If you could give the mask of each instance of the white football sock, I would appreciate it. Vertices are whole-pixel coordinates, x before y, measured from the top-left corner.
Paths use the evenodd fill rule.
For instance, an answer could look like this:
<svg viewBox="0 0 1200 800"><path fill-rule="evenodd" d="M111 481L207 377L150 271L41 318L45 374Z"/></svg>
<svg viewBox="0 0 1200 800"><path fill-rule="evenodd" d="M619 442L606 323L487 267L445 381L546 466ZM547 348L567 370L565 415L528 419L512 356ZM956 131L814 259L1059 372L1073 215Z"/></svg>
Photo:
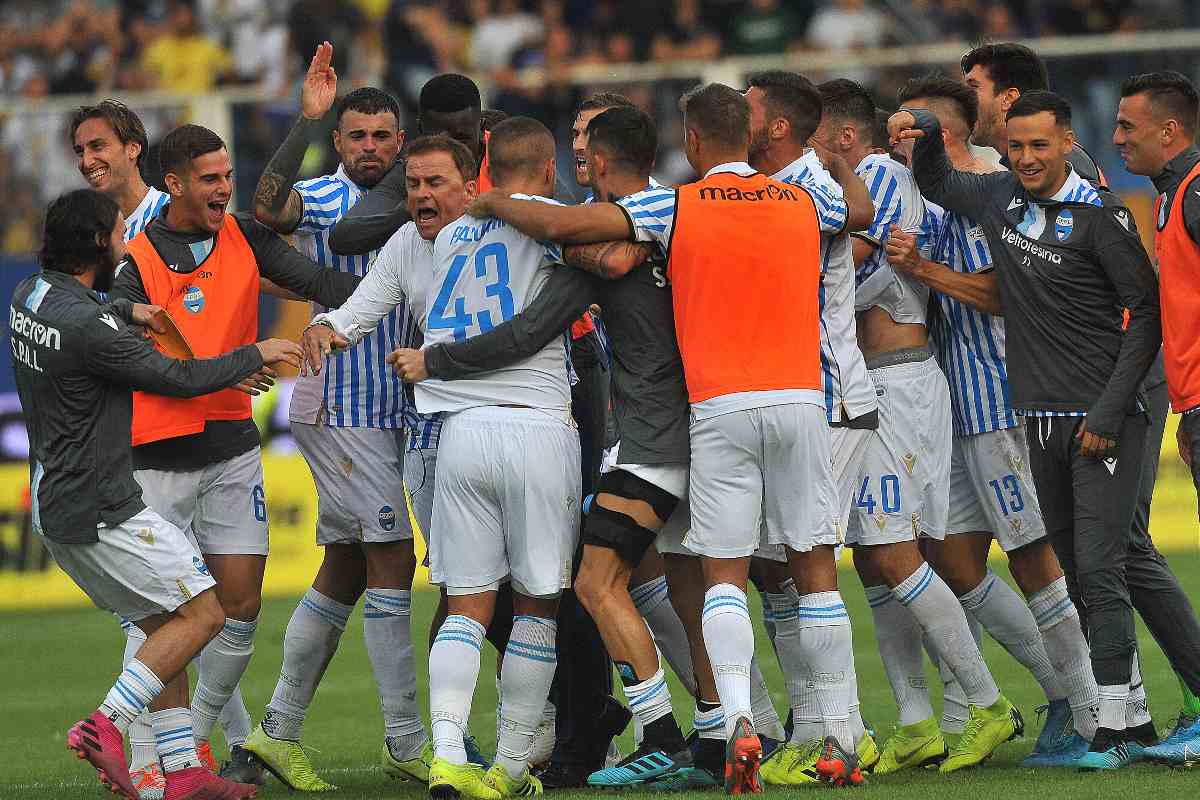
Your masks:
<svg viewBox="0 0 1200 800"><path fill-rule="evenodd" d="M764 617L769 606L775 634L773 641L783 674L791 708L793 729L790 740L794 745L815 739L821 739L824 735L824 721L812 679L811 668L804 656L799 623L799 608L800 598L791 579L787 579L781 586L781 593L764 593Z"/></svg>
<svg viewBox="0 0 1200 800"><path fill-rule="evenodd" d="M754 636L744 591L731 584L719 584L707 589L702 615L702 626L706 649L712 666L718 692L726 717L726 738L731 736L738 720L743 717L753 722L750 681L750 665L754 652Z"/></svg>
<svg viewBox="0 0 1200 800"><path fill-rule="evenodd" d="M866 728L861 713L861 708L859 696L854 652L851 652L849 683L850 694L849 719L851 734L854 739L855 745L866 736Z"/></svg>
<svg viewBox="0 0 1200 800"><path fill-rule="evenodd" d="M964 609L979 622L1000 645L1032 674L1041 687L1048 700L1053 701L1065 697L1058 677L1047 653L1043 639L1031 610L1019 593L989 569L984 579L978 586L959 598Z"/></svg>
<svg viewBox="0 0 1200 800"><path fill-rule="evenodd" d="M722 706L718 705L714 708L707 711L702 710L697 703L694 707L693 718L693 728L700 739L712 739L725 741L725 730L724 711Z"/></svg>
<svg viewBox="0 0 1200 800"><path fill-rule="evenodd" d="M775 707L768 687L759 667L756 655L751 661L751 706L754 719L756 732L760 734L781 742L786 736L786 732Z"/></svg>
<svg viewBox="0 0 1200 800"><path fill-rule="evenodd" d="M946 665L942 664L928 641L927 637L923 637L924 648L934 665L938 668L943 687L943 711L940 728L944 733L961 734L969 717L969 709L965 694L955 678ZM977 646L981 646L982 633L980 623L968 612L966 616L969 628Z"/></svg>
<svg viewBox="0 0 1200 800"><path fill-rule="evenodd" d="M192 700L193 729L197 742L209 741L213 727L245 671L254 650L253 643L257 620L243 621L226 617L224 627L203 651L198 682Z"/></svg>
<svg viewBox="0 0 1200 800"><path fill-rule="evenodd" d="M1139 654L1135 651L1132 661L1130 688L1127 704L1126 723L1126 728L1134 728L1152 721L1148 709L1146 692L1142 677Z"/></svg>
<svg viewBox="0 0 1200 800"><path fill-rule="evenodd" d="M1128 700L1130 689L1129 684L1099 685L1099 726L1114 731L1120 731L1125 730Z"/></svg>
<svg viewBox="0 0 1200 800"><path fill-rule="evenodd" d="M512 779L520 778L527 770L534 737L541 722L557 663L556 648L556 622L552 619L523 615L516 615L503 660L501 680L504 698L495 763L501 764ZM671 710L665 682L662 678L662 690L666 697L667 713Z"/></svg>
<svg viewBox="0 0 1200 800"><path fill-rule="evenodd" d="M411 590L396 588L367 588L364 609L364 638L376 681L385 725L385 737L399 737L418 733L424 729L417 702L417 690L413 649L411 638Z"/></svg>
<svg viewBox="0 0 1200 800"><path fill-rule="evenodd" d="M99 708L124 735L133 722L162 691L164 686L157 676L145 665L135 658L129 661Z"/></svg>
<svg viewBox="0 0 1200 800"><path fill-rule="evenodd" d="M457 765L467 764L464 736L469 720L472 702L480 667L480 650L485 634L485 628L473 619L462 615L449 615L441 626L430 649L429 668L430 714L435 755Z"/></svg>
<svg viewBox="0 0 1200 800"><path fill-rule="evenodd" d="M631 711L642 728L672 712L671 699L664 672L661 666L650 678L638 683L624 686L624 691Z"/></svg>
<svg viewBox="0 0 1200 800"><path fill-rule="evenodd" d="M670 601L667 582L663 575L653 580L631 589L630 594L639 612L644 618L658 649L687 691L694 697L696 693L696 684L687 633Z"/></svg>
<svg viewBox="0 0 1200 800"><path fill-rule="evenodd" d="M185 708L174 708L150 713L156 742L158 757L161 761L165 774L193 767L202 766L197 753L190 710Z"/></svg>
<svg viewBox="0 0 1200 800"><path fill-rule="evenodd" d="M221 728L228 747L239 746L244 744L252 729L252 721L244 702L239 683L222 710L218 718L218 723Z"/></svg>
<svg viewBox="0 0 1200 800"><path fill-rule="evenodd" d="M1077 609L1068 594L1065 577L1060 577L1029 597L1029 604L1042 635L1046 650L1071 707L1076 731L1089 742L1093 739L1099 722L1099 695L1090 660L1090 649L1081 627Z"/></svg>
<svg viewBox="0 0 1200 800"><path fill-rule="evenodd" d="M969 704L982 708L990 707L999 699L999 691L970 632L962 606L949 588L927 563L923 563L907 578L894 588L893 594L909 611L917 621L940 660L947 665L963 689Z"/></svg>
<svg viewBox="0 0 1200 800"><path fill-rule="evenodd" d="M799 608L800 643L805 661L810 665L812 681L824 724L824 737L833 736L846 752L853 752L856 743L851 734L849 720L850 689L849 679L853 648L851 623L840 593L835 590L802 595L800 599Z"/></svg>
<svg viewBox="0 0 1200 800"><path fill-rule="evenodd" d="M158 762L158 754L154 730L148 712L142 712L130 726L126 734L130 744L130 771L143 769ZM137 626L122 618L121 625L126 636L126 643L122 663L123 667L136 657L137 652L145 644L146 636Z"/></svg>
<svg viewBox="0 0 1200 800"><path fill-rule="evenodd" d="M897 601L890 590L883 585L865 587L865 592L872 612L875 638L898 709L900 726L907 726L932 718L934 713L930 702L922 652L922 631L916 620L906 607Z"/></svg>
<svg viewBox="0 0 1200 800"><path fill-rule="evenodd" d="M330 598L310 587L294 611L286 627L283 644L283 661L279 678L262 724L264 732L273 738L300 741L303 723L317 687L336 650L353 608Z"/></svg>

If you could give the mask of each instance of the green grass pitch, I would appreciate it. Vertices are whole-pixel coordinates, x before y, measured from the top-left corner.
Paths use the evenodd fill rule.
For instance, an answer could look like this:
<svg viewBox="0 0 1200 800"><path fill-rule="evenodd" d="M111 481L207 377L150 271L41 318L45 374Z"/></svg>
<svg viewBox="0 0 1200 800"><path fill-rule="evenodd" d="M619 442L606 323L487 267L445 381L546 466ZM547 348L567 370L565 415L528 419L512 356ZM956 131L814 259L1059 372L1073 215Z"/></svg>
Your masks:
<svg viewBox="0 0 1200 800"><path fill-rule="evenodd" d="M0 786L1 798L100 798L106 795L87 766L73 758L64 747L64 733L73 722L96 706L115 676L124 643L115 619L92 608L64 611L0 615L0 720L0 753L4 755ZM1035 707L1044 700L1032 678L991 640L986 640L986 656L1003 689L1028 721L1026 739L1004 745L985 767L945 777L932 773L908 773L871 779L863 794L873 797L1014 798L1031 791L1050 798L1144 797L1153 792L1163 798L1196 796L1200 773L1140 764L1115 775L1023 770L1015 765L1031 748L1039 727ZM319 773L341 787L336 797L359 798L424 797L422 788L388 781L376 767L383 725L362 637L359 610L352 619L316 697L305 730L305 740ZM842 573L842 590L853 617L863 712L879 731L881 744L895 724L895 710L872 636L870 618L858 579L849 571ZM242 685L251 715L258 721L273 688L281 660L282 636L295 599L274 599L264 605L255 654ZM1144 628L1140 628L1144 675L1156 724L1162 729L1179 709L1179 687L1163 656ZM494 656L486 648L471 726L486 750L494 735ZM1200 599L1200 556L1194 550L1169 557L1192 597ZM776 661L760 628L758 634L760 660L782 714L787 704ZM435 595L419 591L413 601L414 631L422 640L433 610ZM686 730L692 712L677 684L672 684L677 712ZM285 797L289 790L271 779L259 797ZM570 800L596 793L580 791L557 793ZM420 686L427 686L424 659L419 659ZM627 792L622 797L639 800L650 792ZM1008 579L1003 561L992 566ZM631 747L628 732L621 743L627 752ZM768 794L783 795L786 790L768 788ZM930 671L930 686L941 685Z"/></svg>

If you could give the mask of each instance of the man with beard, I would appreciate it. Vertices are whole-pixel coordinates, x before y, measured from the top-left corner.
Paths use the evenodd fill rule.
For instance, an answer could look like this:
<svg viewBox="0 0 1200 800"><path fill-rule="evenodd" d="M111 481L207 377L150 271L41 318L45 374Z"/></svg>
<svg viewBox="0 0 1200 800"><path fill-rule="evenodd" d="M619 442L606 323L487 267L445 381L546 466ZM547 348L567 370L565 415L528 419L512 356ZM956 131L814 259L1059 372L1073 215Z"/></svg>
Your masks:
<svg viewBox="0 0 1200 800"><path fill-rule="evenodd" d="M313 791L333 788L316 774L299 741L308 707L355 605L365 591L364 636L378 687L386 727L381 755L384 771L399 778L425 781L428 773L421 751L427 740L415 703L415 677L410 630L411 585L415 568L414 540L403 489L404 430L407 423L429 428L435 421L417 421L401 385L382 361L388 351L412 344L416 331L405 305L393 309L356 349L328 356L322 375L299 375L291 397L290 417L293 436L314 477L318 495L317 543L323 547L323 561L312 585L294 611L285 633L281 674L261 725L252 734L247 747L291 788ZM377 251L355 256L339 256L328 247L329 230L395 163L404 140L397 101L383 91L368 87L357 89L336 102L337 122L332 138L341 162L335 173L295 183L313 128L334 105L338 80L330 64L333 47L324 42L314 56L302 90L300 116L261 176L254 201L257 219L280 233L295 233L300 249L326 269L365 276Z"/></svg>
<svg viewBox="0 0 1200 800"><path fill-rule="evenodd" d="M148 707L166 774L165 796L171 800L202 797L253 798L256 787L228 782L205 769L197 752L187 702L186 666L222 628L223 613L208 569L183 530L147 507L133 473L130 443L133 388L181 399L229 388L277 362L299 363L300 349L293 343L275 340L243 345L218 358L180 361L162 356L132 324L150 324L158 308L120 300L105 304L98 293L110 289L117 261L124 253L124 220L115 201L96 191L84 189L60 197L48 208L40 271L15 289L10 310L10 335L17 385L30 436L32 525L58 564L98 606L133 622L147 637L97 710L71 728L66 744L95 767L102 782L128 800L139 797L125 763L124 734Z"/></svg>
<svg viewBox="0 0 1200 800"><path fill-rule="evenodd" d="M143 123L135 113L119 101L107 99L98 104L80 107L70 121L70 140L78 161L78 169L90 186L116 202L124 219L124 241L128 241L138 234L158 215L170 198L167 193L146 184L141 173L141 165L149 144ZM143 800L161 800L165 786L159 763L154 735L147 715L143 715L129 728L131 779ZM248 770L240 746L251 731L251 722L239 689L235 690L220 717L220 724L231 751L230 761L223 769L223 775L245 783L258 782L253 770ZM141 629L127 620L120 621L127 638L124 657L127 662L146 641Z"/></svg>
<svg viewBox="0 0 1200 800"><path fill-rule="evenodd" d="M423 86L420 94L417 123L417 135L444 134L466 145L478 167L481 187L491 188L487 173L486 143L489 135L485 128L485 116L478 87L469 77L448 73L433 77ZM380 248L409 218L405 197L407 187L402 159L398 164L401 169L391 169L351 212L346 214L329 232L329 244L333 252L342 255L358 255Z"/></svg>
<svg viewBox="0 0 1200 800"><path fill-rule="evenodd" d="M138 393L134 397L133 437L135 474L149 505L182 530L190 527L218 584L217 592L227 618L223 629L204 656L194 702L197 742L202 757L211 762L210 736L212 725L234 690L252 654L268 545L268 525L258 436L248 396L228 391L183 401ZM161 143L160 158L171 200L160 216L128 244L128 257L116 274L111 297L164 306L199 357L211 356L253 341L257 331L258 295L262 276L296 295L334 306L342 302L359 282L358 276L321 269L247 214L226 214L233 190L231 161L222 139L207 128L188 124L169 133Z"/></svg>

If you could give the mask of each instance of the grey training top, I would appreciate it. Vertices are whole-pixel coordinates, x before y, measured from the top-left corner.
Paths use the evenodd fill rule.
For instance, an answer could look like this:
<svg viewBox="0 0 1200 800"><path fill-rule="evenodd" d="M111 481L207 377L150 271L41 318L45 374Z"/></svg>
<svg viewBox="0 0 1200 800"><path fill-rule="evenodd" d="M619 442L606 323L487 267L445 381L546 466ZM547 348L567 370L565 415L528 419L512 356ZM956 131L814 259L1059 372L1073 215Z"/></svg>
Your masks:
<svg viewBox="0 0 1200 800"><path fill-rule="evenodd" d="M910 109L924 135L914 145L913 171L923 195L947 209L972 218L983 227L994 260L1006 324L1006 347L1013 407L1022 413L1086 413L1088 431L1116 440L1126 414L1135 411L1137 391L1162 345L1157 276L1138 236L1132 213L1112 194L1076 179L1077 195L1057 200L1031 197L1013 172L979 175L954 170L946 154L937 117L925 110ZM1128 329L1122 332L1123 308L1131 315Z"/></svg>
<svg viewBox="0 0 1200 800"><path fill-rule="evenodd" d="M30 478L33 524L49 540L67 543L97 542L97 524L119 525L145 508L139 486L134 479L131 453L132 389L177 397L193 397L226 388L257 371L263 363L258 349L250 344L218 358L177 361L161 354L132 325L132 304L123 300L107 303L72 276L48 270L21 281L10 304L10 340L17 387L30 439Z"/></svg>

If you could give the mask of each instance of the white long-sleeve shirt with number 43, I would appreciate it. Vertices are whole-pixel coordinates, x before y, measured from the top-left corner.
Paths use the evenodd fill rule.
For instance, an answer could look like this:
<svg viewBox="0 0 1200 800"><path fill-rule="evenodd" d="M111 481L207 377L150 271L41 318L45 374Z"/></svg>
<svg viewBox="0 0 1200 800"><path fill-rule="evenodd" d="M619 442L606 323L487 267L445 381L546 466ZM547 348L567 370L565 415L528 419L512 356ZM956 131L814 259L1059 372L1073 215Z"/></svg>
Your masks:
<svg viewBox="0 0 1200 800"><path fill-rule="evenodd" d="M426 291L423 321L426 345L463 340L487 331L523 311L541 289L555 266L562 263L561 251L556 244L537 241L500 220L464 216L444 227L434 242L434 275ZM452 412L480 406L516 405L569 414L570 398L567 361L569 351L564 335L524 361L471 378L452 381L425 380L414 387L420 413ZM559 204L548 198L514 194L514 198Z"/></svg>

